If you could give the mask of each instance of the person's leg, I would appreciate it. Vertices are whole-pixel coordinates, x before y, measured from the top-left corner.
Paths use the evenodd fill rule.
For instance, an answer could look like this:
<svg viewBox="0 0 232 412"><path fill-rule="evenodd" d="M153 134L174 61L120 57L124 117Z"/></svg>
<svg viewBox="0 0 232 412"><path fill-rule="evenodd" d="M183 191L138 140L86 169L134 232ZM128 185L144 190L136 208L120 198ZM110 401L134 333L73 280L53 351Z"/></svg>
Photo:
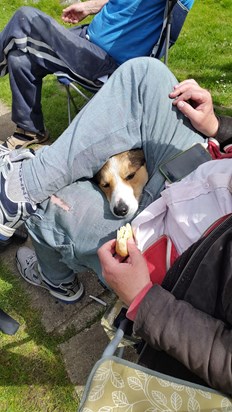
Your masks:
<svg viewBox="0 0 232 412"><path fill-rule="evenodd" d="M143 207L158 197L164 185L164 180L158 170L158 165L165 159L181 150L188 148L194 143L203 141L202 137L191 127L189 120L185 117L174 107L168 95L177 81L166 66L157 60L149 58L139 58L127 62L118 69L98 93L74 120L70 126L54 144L39 151L33 159L22 162L20 170L20 182L16 173L11 172L10 178L5 178L8 183L8 190L13 186L20 183L25 194L35 203L40 203L58 190L81 178L91 178L111 156L117 153L134 148L143 148L147 164L150 179L146 187L142 203ZM29 215L23 213L15 217L16 224ZM15 224L12 217L11 228ZM18 201L17 195L12 200ZM3 205L4 199L0 197Z"/></svg>
<svg viewBox="0 0 232 412"><path fill-rule="evenodd" d="M105 74L110 74L115 70L117 66L111 58L102 50L97 46L90 43L84 36L86 29L78 27L71 30L59 25L56 21L37 9L29 7L21 7L14 15L5 28L0 34L0 75L4 75L9 71L12 94L12 119L19 128L27 132L31 132L43 135L44 129L43 119L40 100L41 94L42 79L46 74L60 71L76 76L86 78L93 81Z"/></svg>
<svg viewBox="0 0 232 412"><path fill-rule="evenodd" d="M112 215L107 201L102 193L94 184L87 180L74 183L62 189L48 200L43 202L37 210L36 214L27 220L26 224L28 231L31 236L34 250L24 246L18 249L16 256L17 267L24 280L36 286L46 288L51 295L65 302L73 303L79 300L83 294L83 286L78 280L78 273L88 268L93 269L104 284L96 251L105 240L115 237L116 229L127 220L118 219Z"/></svg>
<svg viewBox="0 0 232 412"><path fill-rule="evenodd" d="M10 149L25 147L33 143L44 143L48 138L48 133L46 133L44 123L42 111L41 100L42 81L44 76L49 73L48 71L33 62L28 53L25 53L20 50L13 50L8 55L8 66L9 78L12 94L12 120L16 125L16 129L13 135L7 138L4 142L4 146Z"/></svg>
<svg viewBox="0 0 232 412"><path fill-rule="evenodd" d="M177 82L176 78L163 63L151 58L140 58L131 60L119 67L103 87L76 117L71 124L54 144L41 150L32 161L23 162L22 171L26 189L34 202L39 203L60 189L81 178L91 178L112 155L127 150L138 148L144 148L149 177L156 181L155 190L152 196L156 198L163 184L163 180L158 171L158 164L171 155L190 147L193 143L203 141L202 137L193 129L188 119L179 112L168 96L173 87Z"/></svg>
<svg viewBox="0 0 232 412"><path fill-rule="evenodd" d="M78 177L91 176L111 154L137 147L144 147L150 179L144 191L140 204L139 212L158 197L164 185L164 180L158 170L158 164L164 159L187 147L198 141L203 141L202 137L191 128L187 119L182 116L172 105L168 95L177 81L174 77L162 63L149 59L137 59L126 64L116 72L96 97L75 120L65 134L69 143L68 156L64 164L70 160L67 178L70 183ZM117 228L128 221L128 218L121 220L114 217L110 211L108 203L103 194L88 180L80 180L61 189L48 201L43 202L37 210L36 215L27 220L27 226L33 242L40 266L45 277L54 284L74 281L77 272L86 267L93 269L101 279L101 270L96 251L108 239L115 237ZM62 137L53 147L53 155L49 149L44 149L39 160L48 158L49 151L51 156L57 155L55 162L59 165L61 161L60 149L65 157L64 141ZM149 86L142 83L145 77ZM63 172L57 171L58 175L62 178ZM25 166L30 166L29 162L24 162ZM117 93L113 92L116 88Z"/></svg>

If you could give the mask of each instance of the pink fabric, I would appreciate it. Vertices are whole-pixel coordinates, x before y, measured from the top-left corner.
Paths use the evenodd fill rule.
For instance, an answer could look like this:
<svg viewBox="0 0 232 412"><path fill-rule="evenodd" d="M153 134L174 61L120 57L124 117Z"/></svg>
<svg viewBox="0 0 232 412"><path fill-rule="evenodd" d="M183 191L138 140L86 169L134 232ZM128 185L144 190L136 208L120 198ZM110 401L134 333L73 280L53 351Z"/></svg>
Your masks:
<svg viewBox="0 0 232 412"><path fill-rule="evenodd" d="M219 143L216 139L212 138L209 138L208 141L208 150L213 160L218 159L228 158L232 158L232 145L228 145L224 147L223 151L224 152L220 151L220 147Z"/></svg>
<svg viewBox="0 0 232 412"><path fill-rule="evenodd" d="M128 319L134 321L135 318L140 304L144 297L151 288L153 285L154 284L150 281L139 293L130 305L126 315Z"/></svg>

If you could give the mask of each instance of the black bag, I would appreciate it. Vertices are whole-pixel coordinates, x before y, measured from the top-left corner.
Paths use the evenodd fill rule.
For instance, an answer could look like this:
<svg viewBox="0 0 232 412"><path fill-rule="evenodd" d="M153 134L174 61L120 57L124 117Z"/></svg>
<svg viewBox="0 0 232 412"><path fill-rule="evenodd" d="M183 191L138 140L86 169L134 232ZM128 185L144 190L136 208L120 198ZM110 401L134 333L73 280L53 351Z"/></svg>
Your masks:
<svg viewBox="0 0 232 412"><path fill-rule="evenodd" d="M190 303L198 309L224 321L232 324L232 298L231 300L232 292L232 214L229 214L215 222L200 239L186 250L175 262L166 275L161 286L173 293L176 298L184 300Z"/></svg>
<svg viewBox="0 0 232 412"><path fill-rule="evenodd" d="M171 292L177 299L181 299L191 303L194 307L215 317L224 321L230 329L232 325L232 221L232 213L220 219L212 225L210 229L195 243L179 256L167 273L162 284L163 287ZM196 383L205 385L207 384L176 360L162 351L157 351L146 343L139 358L139 363L145 366L160 372Z"/></svg>

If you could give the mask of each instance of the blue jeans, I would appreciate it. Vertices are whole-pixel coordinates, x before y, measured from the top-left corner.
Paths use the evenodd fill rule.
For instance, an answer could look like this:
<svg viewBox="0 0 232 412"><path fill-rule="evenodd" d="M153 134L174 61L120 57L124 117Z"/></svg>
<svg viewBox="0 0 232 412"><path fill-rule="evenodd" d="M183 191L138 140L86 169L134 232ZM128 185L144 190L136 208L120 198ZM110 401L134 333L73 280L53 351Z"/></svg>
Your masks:
<svg viewBox="0 0 232 412"><path fill-rule="evenodd" d="M145 155L149 177L141 199L139 212L158 198L164 187L164 180L158 169L159 164L182 150L188 148L194 143L203 141L203 137L193 129L188 119L181 114L173 105L168 95L178 81L164 64L155 59L144 57L130 60L118 68L103 87L76 117L68 128L53 145L40 150L34 159L23 162L23 172L26 188L35 202L40 203L36 214L27 220L27 227L32 238L40 265L45 276L54 284L72 281L75 273L87 267L93 269L101 278L101 270L96 251L105 242L116 235L116 229L126 222L122 219L118 219L111 214L108 203L98 188L90 180L111 155L134 148L143 148ZM58 205L56 200L63 200L63 205ZM48 199L55 192L57 197Z"/></svg>

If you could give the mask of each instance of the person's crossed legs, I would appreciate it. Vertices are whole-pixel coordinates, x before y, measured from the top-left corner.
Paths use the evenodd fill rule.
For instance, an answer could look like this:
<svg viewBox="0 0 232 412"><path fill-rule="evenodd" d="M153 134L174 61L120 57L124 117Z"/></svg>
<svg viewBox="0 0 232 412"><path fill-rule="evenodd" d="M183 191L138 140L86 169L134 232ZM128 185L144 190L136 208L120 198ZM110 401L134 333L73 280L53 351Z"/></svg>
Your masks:
<svg viewBox="0 0 232 412"><path fill-rule="evenodd" d="M12 120L16 125L16 129L13 135L7 138L4 142L5 147L11 149L28 146L33 143L44 143L48 138L48 133L45 128L41 103L42 81L46 75L60 71L67 74L73 78L86 79L94 83L99 77L113 73L117 66L112 57L99 47L86 39L86 26L78 26L68 29L46 14L36 8L30 7L21 7L14 14L0 34L0 77L8 73L12 95Z"/></svg>
<svg viewBox="0 0 232 412"><path fill-rule="evenodd" d="M111 77L99 92L74 120L69 127L54 144L39 151L34 158L20 163L12 163L13 169L7 180L6 195L5 199L0 198L2 206L6 209L8 203L21 201L20 205L38 205L36 213L26 222L33 240L40 267L44 277L54 285L74 281L76 272L82 267L91 267L100 277L101 273L96 251L103 242L115 236L115 231L123 222L111 215L108 204L96 186L89 181L110 156L123 151L143 147L150 179L144 190L140 205L140 211L157 198L164 187L164 180L158 169L159 164L166 159L197 142L202 142L203 138L192 127L189 121L174 107L168 96L177 81L168 68L159 61L151 58L138 58L123 64ZM14 165L20 164L21 186L21 199L15 194L10 200L8 193L12 193L12 182L19 179L14 170ZM26 219L32 212L25 211L16 216L12 226ZM4 224L8 225L5 212L0 227L0 234L4 233ZM50 200L45 200L55 194Z"/></svg>

